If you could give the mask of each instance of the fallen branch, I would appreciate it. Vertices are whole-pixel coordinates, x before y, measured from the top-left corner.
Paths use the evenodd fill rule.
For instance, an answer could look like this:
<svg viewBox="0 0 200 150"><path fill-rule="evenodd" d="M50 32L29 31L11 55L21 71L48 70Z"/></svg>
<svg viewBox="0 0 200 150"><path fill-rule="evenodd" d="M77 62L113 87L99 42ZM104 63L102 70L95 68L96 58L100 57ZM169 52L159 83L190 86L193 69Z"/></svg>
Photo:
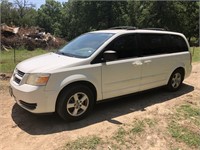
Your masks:
<svg viewBox="0 0 200 150"><path fill-rule="evenodd" d="M6 46L2 45L3 50L7 51L8 53L9 51L9 49L14 49L10 46L6 48Z"/></svg>

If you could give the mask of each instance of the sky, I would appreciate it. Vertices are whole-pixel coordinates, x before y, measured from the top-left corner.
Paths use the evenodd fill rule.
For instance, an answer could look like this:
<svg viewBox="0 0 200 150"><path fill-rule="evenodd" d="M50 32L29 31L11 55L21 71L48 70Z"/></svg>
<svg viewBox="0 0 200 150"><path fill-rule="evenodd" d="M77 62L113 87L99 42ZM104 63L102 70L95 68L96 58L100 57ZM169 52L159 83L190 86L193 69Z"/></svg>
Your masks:
<svg viewBox="0 0 200 150"><path fill-rule="evenodd" d="M36 5L36 8L38 8L43 4L45 4L45 0L28 0L28 2L29 2ZM67 0L55 0L60 2L62 3L63 2L69 1ZM9 0L9 2L13 2L15 0Z"/></svg>

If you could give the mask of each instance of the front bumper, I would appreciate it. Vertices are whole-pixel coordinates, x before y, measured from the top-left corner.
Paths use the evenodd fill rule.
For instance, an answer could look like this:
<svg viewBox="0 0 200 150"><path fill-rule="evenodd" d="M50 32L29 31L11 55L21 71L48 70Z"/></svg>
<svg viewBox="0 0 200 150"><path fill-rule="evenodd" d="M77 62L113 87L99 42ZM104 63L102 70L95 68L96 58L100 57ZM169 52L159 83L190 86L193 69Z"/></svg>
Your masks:
<svg viewBox="0 0 200 150"><path fill-rule="evenodd" d="M55 112L55 108L57 96L57 92L55 91L49 91L45 90L45 86L34 86L26 84L18 85L14 83L12 78L11 77L10 84L10 95L13 96L17 104L30 112L35 113L46 113Z"/></svg>

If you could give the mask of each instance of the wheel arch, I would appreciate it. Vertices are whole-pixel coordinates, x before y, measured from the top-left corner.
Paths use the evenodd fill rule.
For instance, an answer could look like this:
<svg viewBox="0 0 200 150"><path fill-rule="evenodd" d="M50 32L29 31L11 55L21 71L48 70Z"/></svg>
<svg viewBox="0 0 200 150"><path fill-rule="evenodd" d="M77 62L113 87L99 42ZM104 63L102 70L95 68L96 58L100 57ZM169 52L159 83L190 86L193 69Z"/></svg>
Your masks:
<svg viewBox="0 0 200 150"><path fill-rule="evenodd" d="M175 69L170 76L168 80L168 83L166 85L167 90L171 92L174 92L180 89L181 86L185 76L185 71L183 67L179 67ZM174 75L178 73L182 74L181 75L181 80L179 80L180 77L174 76Z"/></svg>
<svg viewBox="0 0 200 150"><path fill-rule="evenodd" d="M80 80L82 81L75 81L68 84L63 87L60 91L57 97L56 101L55 110L57 109L58 102L59 98L62 94L62 92L63 92L68 88L70 88L70 86L80 85L84 85L88 87L92 90L92 93L94 93L95 103L97 99L97 90L95 86L90 82L85 80Z"/></svg>
<svg viewBox="0 0 200 150"><path fill-rule="evenodd" d="M183 74L183 80L185 77L185 71L184 67L180 67L176 68L173 72L173 73L178 70L180 70Z"/></svg>
<svg viewBox="0 0 200 150"><path fill-rule="evenodd" d="M179 70L183 73L183 81L185 77L185 71L184 67L180 66L181 67L178 67L175 69L174 70L169 76L167 82L168 83L172 74L176 71Z"/></svg>

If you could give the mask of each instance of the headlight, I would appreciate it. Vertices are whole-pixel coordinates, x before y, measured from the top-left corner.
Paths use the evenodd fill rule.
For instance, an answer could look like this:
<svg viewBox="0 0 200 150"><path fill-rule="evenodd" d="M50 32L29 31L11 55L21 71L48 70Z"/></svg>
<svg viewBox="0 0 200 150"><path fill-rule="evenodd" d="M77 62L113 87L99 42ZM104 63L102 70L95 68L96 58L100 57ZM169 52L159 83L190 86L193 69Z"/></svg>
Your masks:
<svg viewBox="0 0 200 150"><path fill-rule="evenodd" d="M28 84L38 86L46 85L49 79L50 75L51 74L30 74L28 77L27 82L26 80L26 84Z"/></svg>

